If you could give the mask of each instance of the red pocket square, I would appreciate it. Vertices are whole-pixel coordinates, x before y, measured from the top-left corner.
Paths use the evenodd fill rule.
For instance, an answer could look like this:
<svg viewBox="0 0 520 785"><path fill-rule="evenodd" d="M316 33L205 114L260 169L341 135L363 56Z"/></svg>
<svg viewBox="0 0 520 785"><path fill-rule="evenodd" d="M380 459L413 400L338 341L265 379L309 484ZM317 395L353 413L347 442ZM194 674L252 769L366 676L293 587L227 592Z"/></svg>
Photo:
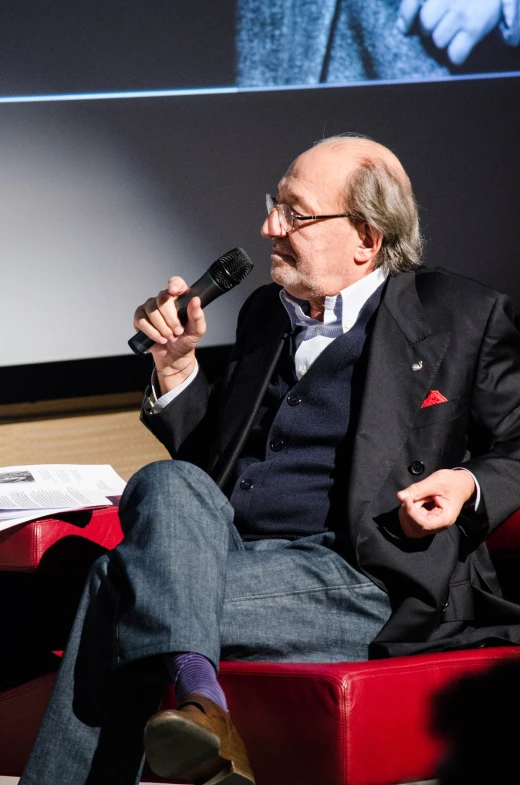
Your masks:
<svg viewBox="0 0 520 785"><path fill-rule="evenodd" d="M438 390L431 390L426 398L423 402L421 408L423 408L445 402L447 402L448 399L441 394Z"/></svg>

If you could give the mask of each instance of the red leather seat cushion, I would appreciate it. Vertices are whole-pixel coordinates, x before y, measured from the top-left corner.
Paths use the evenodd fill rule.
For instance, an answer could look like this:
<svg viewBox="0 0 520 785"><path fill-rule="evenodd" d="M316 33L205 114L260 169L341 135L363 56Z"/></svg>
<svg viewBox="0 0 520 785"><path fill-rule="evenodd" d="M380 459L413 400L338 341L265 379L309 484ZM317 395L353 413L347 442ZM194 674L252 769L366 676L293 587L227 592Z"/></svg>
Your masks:
<svg viewBox="0 0 520 785"><path fill-rule="evenodd" d="M221 677L235 719L245 738L260 785L377 785L423 779L433 776L442 745L430 732L431 698L443 687L464 674L477 672L505 658L520 657L520 648L502 648L399 658L392 660L322 665L295 664L223 663Z"/></svg>
<svg viewBox="0 0 520 785"><path fill-rule="evenodd" d="M312 664L245 663L222 663L221 678L235 720L248 746L258 785L378 785L433 777L442 745L429 731L431 698L438 690L462 675L478 672L502 660L520 656L520 648L501 648L408 657L362 663ZM0 695L0 774L16 776L20 774L32 744L49 695L53 677L45 676ZM144 780L162 781L146 772ZM174 705L171 692L163 705Z"/></svg>
<svg viewBox="0 0 520 785"><path fill-rule="evenodd" d="M520 552L520 509L498 528L493 533L486 541L493 562L505 597L514 602L520 603L520 583L519 574Z"/></svg>
<svg viewBox="0 0 520 785"><path fill-rule="evenodd" d="M488 548L492 554L498 551L514 551L517 557L520 551L520 510L515 513L493 532L486 541Z"/></svg>
<svg viewBox="0 0 520 785"><path fill-rule="evenodd" d="M33 744L55 681L55 674L51 673L28 682L18 687L0 693L0 775L7 776L20 776Z"/></svg>

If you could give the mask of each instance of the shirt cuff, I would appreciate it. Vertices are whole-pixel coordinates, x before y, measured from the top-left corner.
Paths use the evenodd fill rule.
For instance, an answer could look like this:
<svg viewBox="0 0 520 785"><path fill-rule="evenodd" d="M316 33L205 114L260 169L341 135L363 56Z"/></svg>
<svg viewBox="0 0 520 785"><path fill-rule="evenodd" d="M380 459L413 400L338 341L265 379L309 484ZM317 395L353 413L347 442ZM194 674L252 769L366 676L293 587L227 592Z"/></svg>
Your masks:
<svg viewBox="0 0 520 785"><path fill-rule="evenodd" d="M481 501L481 490L478 481L473 473L469 470L463 467L455 467L454 470L462 470L468 472L472 477L475 483L475 496L473 502L465 503L473 508L475 512L477 512L479 505Z"/></svg>
<svg viewBox="0 0 520 785"><path fill-rule="evenodd" d="M195 361L195 366L192 372L178 387L159 397L158 398L156 393L157 385L157 377L155 369L152 374L151 384L150 387L151 391L146 404L146 410L148 414L157 414L161 411L184 391L194 380L198 372L199 367L197 361Z"/></svg>

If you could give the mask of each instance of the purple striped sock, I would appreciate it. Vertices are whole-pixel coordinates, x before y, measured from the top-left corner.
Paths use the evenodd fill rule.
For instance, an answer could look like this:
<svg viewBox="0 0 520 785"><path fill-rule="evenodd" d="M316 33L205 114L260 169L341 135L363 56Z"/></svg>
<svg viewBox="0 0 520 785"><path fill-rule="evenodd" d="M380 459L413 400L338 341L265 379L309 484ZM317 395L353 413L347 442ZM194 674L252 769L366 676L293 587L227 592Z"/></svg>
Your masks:
<svg viewBox="0 0 520 785"><path fill-rule="evenodd" d="M189 693L198 693L210 699L224 710L229 711L224 693L217 680L214 668L210 661L202 655L189 652L166 655L165 659L168 670L175 688L177 705L181 704Z"/></svg>

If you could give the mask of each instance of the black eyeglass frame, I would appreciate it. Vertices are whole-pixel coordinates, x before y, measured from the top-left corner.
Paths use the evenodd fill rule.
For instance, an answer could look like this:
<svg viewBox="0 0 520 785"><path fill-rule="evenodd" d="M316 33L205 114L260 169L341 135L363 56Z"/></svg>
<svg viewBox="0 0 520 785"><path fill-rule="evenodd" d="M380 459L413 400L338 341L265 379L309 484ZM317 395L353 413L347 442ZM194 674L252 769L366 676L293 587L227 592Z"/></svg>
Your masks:
<svg viewBox="0 0 520 785"><path fill-rule="evenodd" d="M290 211L293 224L290 230L294 229L294 220L305 221L309 220L330 219L342 217L349 217L354 218L359 217L354 213L346 212L348 213L319 215L311 215L305 216L297 213L292 210L289 205L285 205ZM269 194L266 194L266 205L268 214L269 216L273 209L279 209L282 205L278 204L277 198ZM272 201L273 206L270 209L268 199Z"/></svg>

